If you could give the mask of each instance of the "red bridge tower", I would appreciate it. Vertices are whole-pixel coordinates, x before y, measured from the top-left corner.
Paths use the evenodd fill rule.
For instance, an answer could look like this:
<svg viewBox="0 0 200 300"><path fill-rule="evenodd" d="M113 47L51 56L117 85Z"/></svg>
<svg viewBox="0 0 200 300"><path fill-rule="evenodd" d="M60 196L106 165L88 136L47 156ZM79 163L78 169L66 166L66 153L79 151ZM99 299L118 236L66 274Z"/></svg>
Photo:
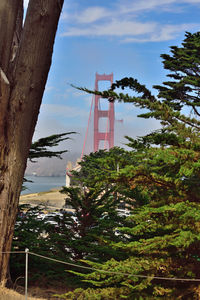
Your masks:
<svg viewBox="0 0 200 300"><path fill-rule="evenodd" d="M102 139L104 141L104 145L106 145L106 140L108 143L108 149L112 148L114 145L114 118L115 120L114 111L114 103L109 102L109 109L107 110L101 110L99 107L99 101L101 97L102 96L96 95L95 96L94 119L94 152L98 151L99 149L99 143ZM101 81L110 81L110 82L112 86L113 80L113 73L109 74L105 74L99 75L101 74L96 73L95 88L98 92L98 82ZM108 121L107 126L106 132L99 132L99 119L102 118L107 118Z"/></svg>

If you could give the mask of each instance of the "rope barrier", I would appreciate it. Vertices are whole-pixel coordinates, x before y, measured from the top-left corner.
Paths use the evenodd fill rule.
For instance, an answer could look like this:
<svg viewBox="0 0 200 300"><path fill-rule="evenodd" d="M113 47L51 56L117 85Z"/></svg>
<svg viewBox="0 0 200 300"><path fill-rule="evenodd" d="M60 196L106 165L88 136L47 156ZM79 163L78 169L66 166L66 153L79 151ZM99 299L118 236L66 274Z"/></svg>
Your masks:
<svg viewBox="0 0 200 300"><path fill-rule="evenodd" d="M98 269L90 267L82 266L77 264L66 262L52 258L48 257L32 252L28 252L29 256L30 255L36 256L41 258L59 263L84 269L86 269L102 273L105 273L115 275L119 275L136 277L141 278L156 279L161 280L172 281L176 281L195 282L200 282L200 279L185 278L167 277L153 276L143 275L128 273L119 272L103 270ZM27 252L25 251L12 251L10 252L0 252L3 253L22 253L27 254Z"/></svg>
<svg viewBox="0 0 200 300"><path fill-rule="evenodd" d="M4 252L0 252L3 254L7 254L10 253L8 254L12 253L16 254L25 253L25 251L8 251Z"/></svg>
<svg viewBox="0 0 200 300"><path fill-rule="evenodd" d="M179 278L174 277L172 278L168 277L150 276L135 274L119 272L110 271L97 269L95 268L83 266L72 263L70 263L55 259L47 257L31 252L28 253L45 259L47 259L56 262L80 268L85 269L101 272L115 275L119 275L132 276L140 278L146 278L163 280L167 280L184 281L191 281L200 282L200 279Z"/></svg>
<svg viewBox="0 0 200 300"><path fill-rule="evenodd" d="M144 278L155 279L164 280L168 280L185 281L195 281L200 282L200 279L192 279L182 278L178 278L172 277L174 278L166 277L152 276L140 275L128 273L118 272L102 270L90 267L82 266L76 264L65 262L55 259L47 257L31 252L28 253L45 259L51 260L55 262L62 263L68 265L85 269L87 269L100 272L116 275L135 276L133 277Z"/></svg>

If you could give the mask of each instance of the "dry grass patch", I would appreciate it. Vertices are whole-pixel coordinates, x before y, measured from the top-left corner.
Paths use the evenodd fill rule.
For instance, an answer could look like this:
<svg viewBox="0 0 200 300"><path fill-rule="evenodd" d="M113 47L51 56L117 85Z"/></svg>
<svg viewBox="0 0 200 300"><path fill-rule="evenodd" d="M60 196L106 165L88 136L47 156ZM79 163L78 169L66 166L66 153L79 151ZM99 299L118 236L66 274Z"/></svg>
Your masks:
<svg viewBox="0 0 200 300"><path fill-rule="evenodd" d="M0 287L0 299L3 300L24 300L25 298L25 296L20 294L13 290L5 288ZM47 297L46 299L44 298L39 298L31 297L32 296L28 297L28 300L47 300Z"/></svg>
<svg viewBox="0 0 200 300"><path fill-rule="evenodd" d="M65 203L65 201L66 195L60 193L59 190L60 189L52 189L52 190L45 192L36 193L30 194L21 195L20 198L20 204L24 204L37 205L53 207L58 209L62 208Z"/></svg>

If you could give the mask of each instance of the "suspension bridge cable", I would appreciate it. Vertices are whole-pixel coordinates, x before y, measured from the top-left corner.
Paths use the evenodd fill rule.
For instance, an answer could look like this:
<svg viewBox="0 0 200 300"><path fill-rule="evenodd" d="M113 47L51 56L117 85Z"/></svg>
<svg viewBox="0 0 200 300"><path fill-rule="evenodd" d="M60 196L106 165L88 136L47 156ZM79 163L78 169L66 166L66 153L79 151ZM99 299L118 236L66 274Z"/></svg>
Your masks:
<svg viewBox="0 0 200 300"><path fill-rule="evenodd" d="M108 112L107 121L106 128L106 132L104 142L104 150L106 150L106 142L107 140L108 147L108 151L109 149L108 134L109 121L110 113L109 115L110 111L110 103L109 105Z"/></svg>
<svg viewBox="0 0 200 300"><path fill-rule="evenodd" d="M87 128L84 141L83 147L81 155L81 161L84 153L87 137L88 135L89 126L91 117L93 104L94 100L94 94L92 97L91 107L90 105L90 111L89 115Z"/></svg>

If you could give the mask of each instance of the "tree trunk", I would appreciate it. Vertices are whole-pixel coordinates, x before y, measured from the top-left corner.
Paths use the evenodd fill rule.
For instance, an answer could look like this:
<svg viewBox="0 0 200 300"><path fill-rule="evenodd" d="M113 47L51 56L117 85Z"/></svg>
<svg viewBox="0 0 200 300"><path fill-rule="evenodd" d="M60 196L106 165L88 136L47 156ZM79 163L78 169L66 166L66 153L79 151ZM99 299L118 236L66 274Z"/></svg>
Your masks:
<svg viewBox="0 0 200 300"><path fill-rule="evenodd" d="M0 109L1 113L0 118L0 281L1 285L5 285L9 254L1 254L10 251L17 212L18 202L28 155L31 142L38 116L41 102L51 62L53 47L57 26L63 3L63 0L30 0L25 22L22 29L22 0L1 0L0 5L0 38L1 42L0 49Z"/></svg>

